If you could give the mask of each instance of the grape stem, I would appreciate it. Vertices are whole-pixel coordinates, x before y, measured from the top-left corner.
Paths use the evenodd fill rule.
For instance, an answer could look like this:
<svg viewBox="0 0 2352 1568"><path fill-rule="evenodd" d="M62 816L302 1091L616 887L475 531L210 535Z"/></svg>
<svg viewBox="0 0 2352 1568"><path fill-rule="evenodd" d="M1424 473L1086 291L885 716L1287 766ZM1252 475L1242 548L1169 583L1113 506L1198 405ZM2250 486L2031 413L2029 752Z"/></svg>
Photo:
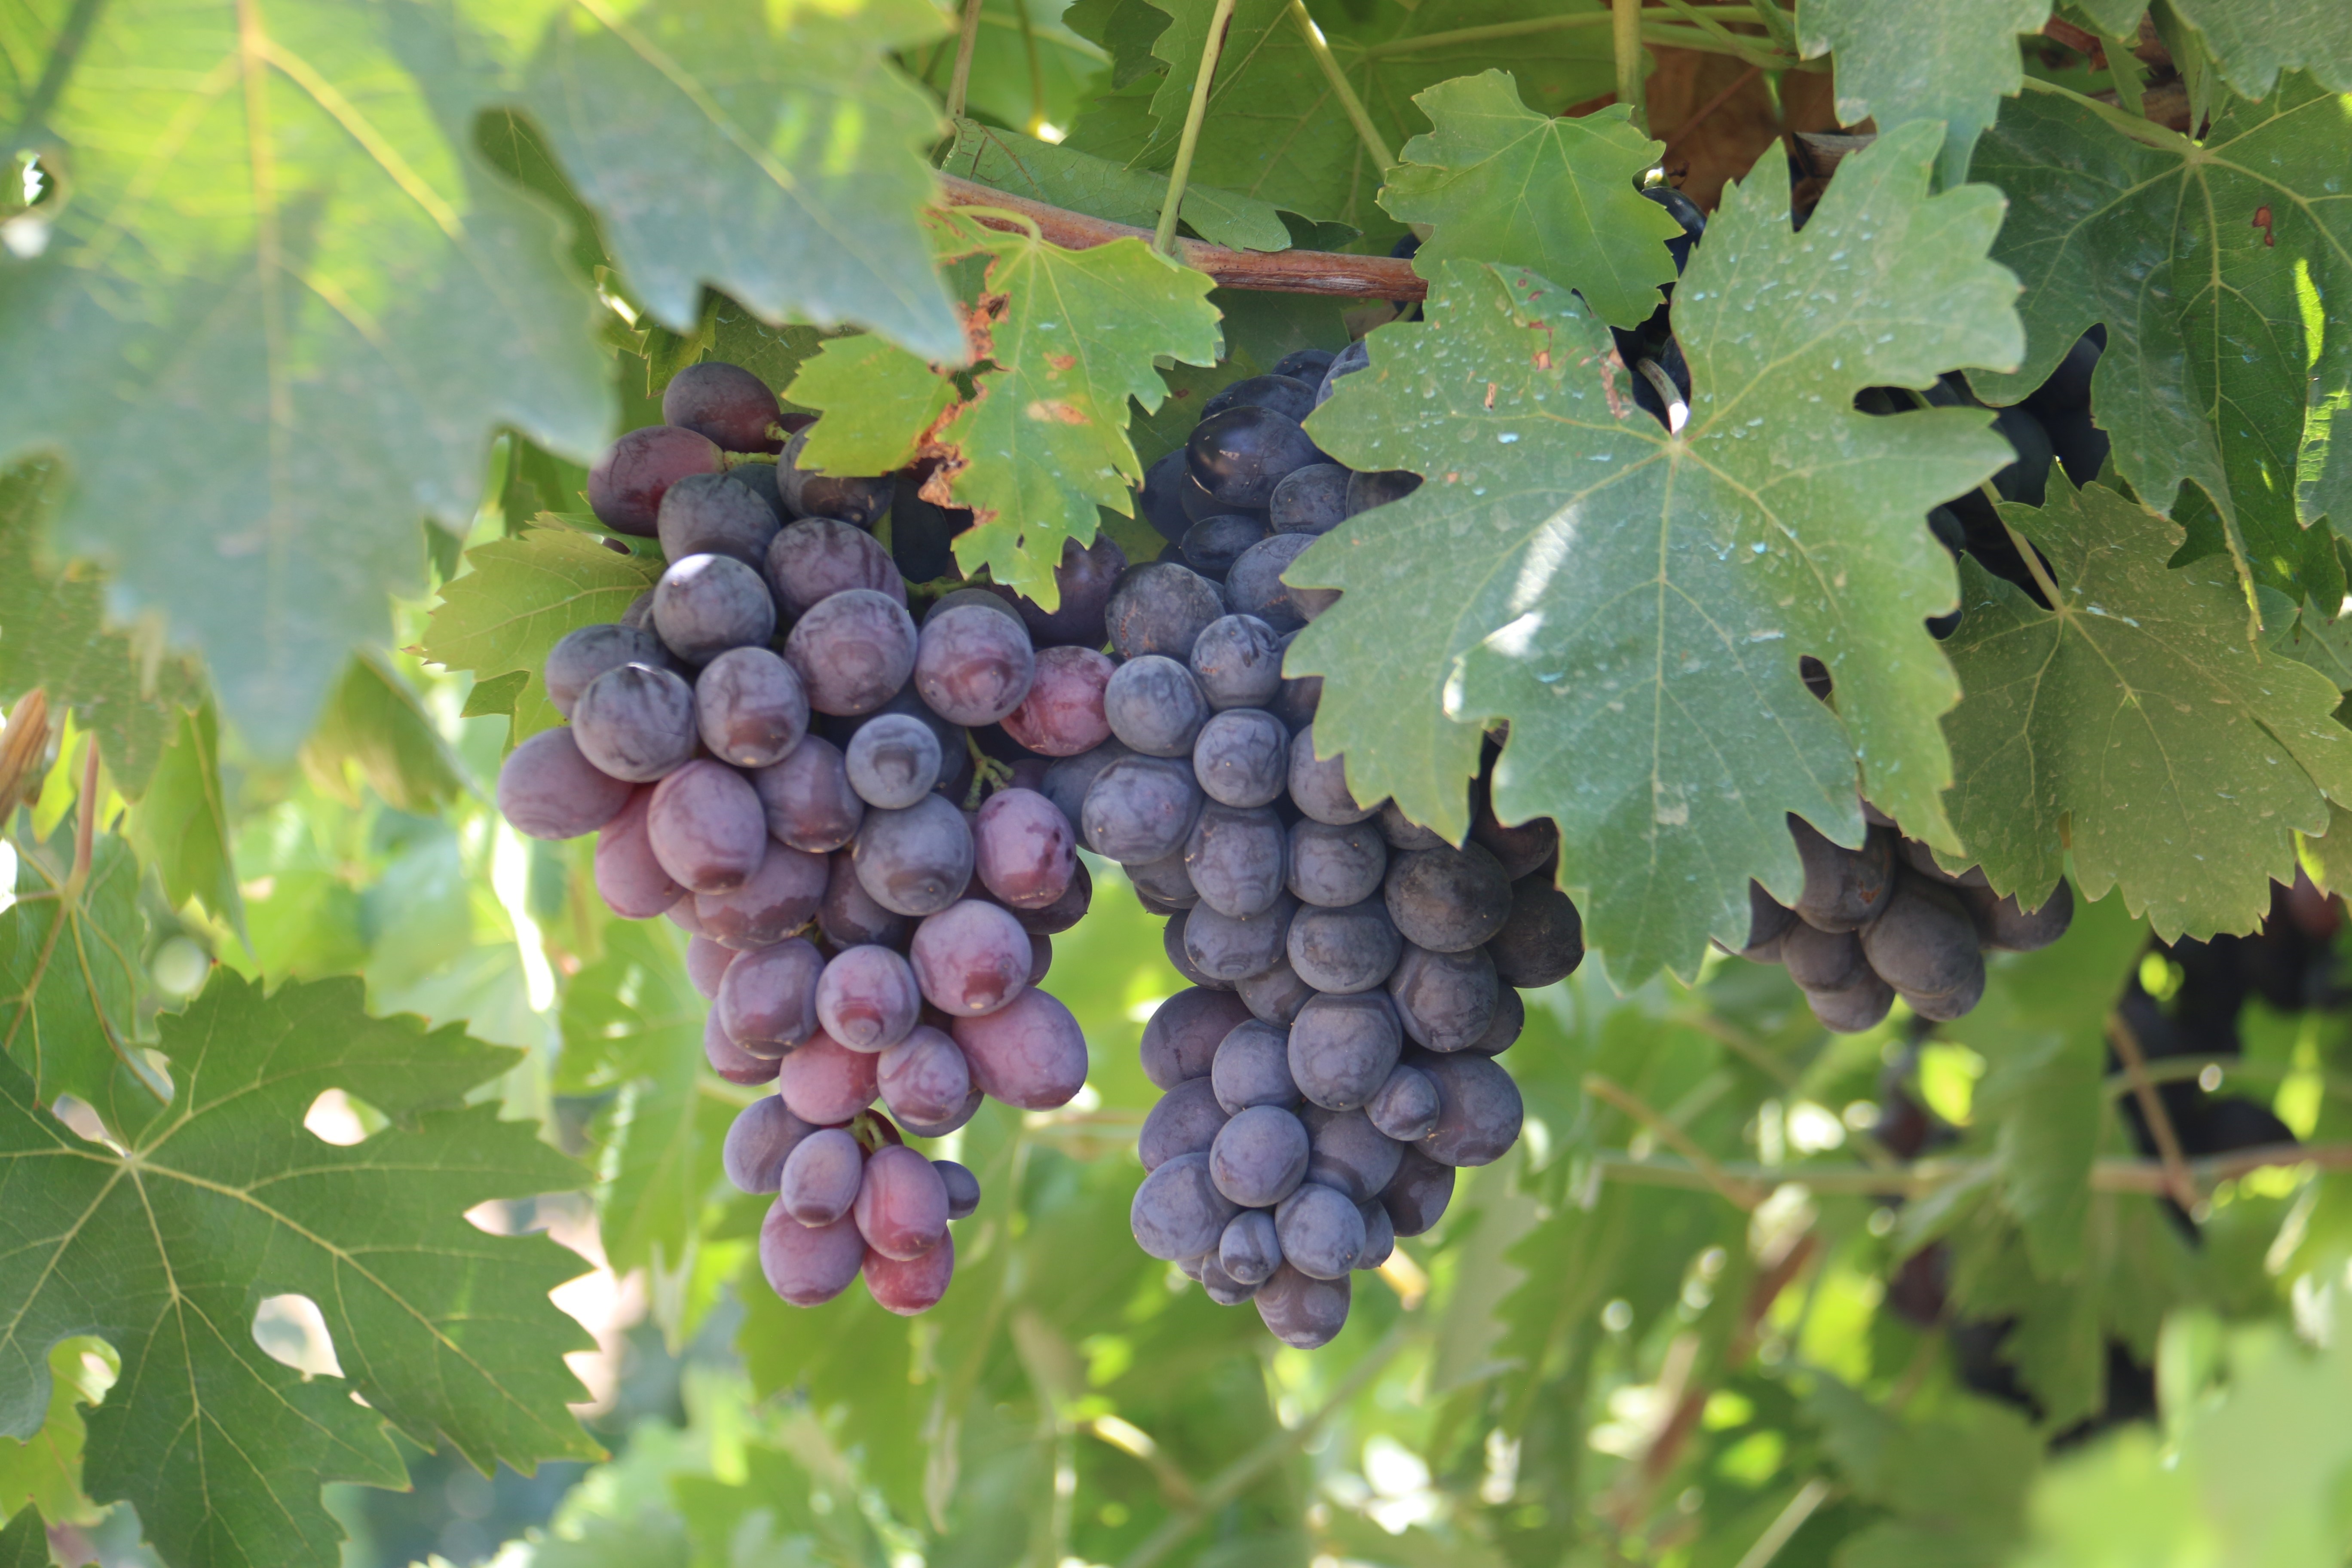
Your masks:
<svg viewBox="0 0 2352 1568"><path fill-rule="evenodd" d="M1588 1072L1581 1082L1585 1092L1612 1105L1630 1116L1677 1152L1720 1194L1741 1209L1753 1212L1768 1194L1754 1184L1733 1176L1684 1130L1630 1090L1601 1075Z"/></svg>
<svg viewBox="0 0 2352 1568"><path fill-rule="evenodd" d="M1176 260L1227 288L1410 302L1426 298L1427 287L1406 258L1299 250L1267 252L1232 249L1179 237L1171 253ZM937 175L945 205L971 209L972 221L1001 230L1033 227L1040 238L1066 249L1085 249L1129 238L1152 243L1154 232L1060 208L950 174Z"/></svg>
<svg viewBox="0 0 2352 1568"><path fill-rule="evenodd" d="M2137 1034L2118 1012L2108 1014L2105 1031L2126 1074L2145 1123L2159 1154L2166 1186L2174 1201L2193 1218L2202 1199L2189 1171L2177 1131L2162 1100L2147 1074L2147 1058Z"/></svg>
<svg viewBox="0 0 2352 1568"><path fill-rule="evenodd" d="M1153 240L1153 248L1171 258L1180 211L1220 58L1236 0L1215 0ZM976 9L981 0L972 0Z"/></svg>
<svg viewBox="0 0 2352 1568"><path fill-rule="evenodd" d="M1637 360L1635 368L1659 395L1667 411L1667 422L1670 434L1678 434L1686 423L1690 410L1678 389L1665 371L1654 359L1644 356Z"/></svg>
<svg viewBox="0 0 2352 1568"><path fill-rule="evenodd" d="M961 119L964 114L983 0L967 0L961 28L949 90L944 104L945 115L951 121Z"/></svg>
<svg viewBox="0 0 2352 1568"><path fill-rule="evenodd" d="M75 804L76 821L75 857L64 894L68 903L74 901L87 883L92 864L95 822L100 805L98 797L100 763L97 736L94 731L85 738L86 752L79 795Z"/></svg>
<svg viewBox="0 0 2352 1568"><path fill-rule="evenodd" d="M963 810L976 811L988 795L1011 784L1014 776L1012 766L983 753L971 731L967 729L964 736L968 752L973 763L974 776L963 804Z"/></svg>
<svg viewBox="0 0 2352 1568"><path fill-rule="evenodd" d="M1642 0L1612 0L1612 38L1617 102L1625 107L1634 125L1647 134L1648 123L1643 82Z"/></svg>
<svg viewBox="0 0 2352 1568"><path fill-rule="evenodd" d="M1752 1163L1715 1163L1717 1176L1761 1184L1799 1184L1813 1194L1918 1199L1950 1188L1989 1181L1996 1175L1995 1162L1989 1160L1926 1161L1901 1170L1877 1170L1819 1164L1769 1166ZM2309 1144L2286 1142L2183 1162L2192 1180L2209 1184L2235 1180L2264 1168L2305 1166L2326 1173L2352 1171L2352 1143ZM1609 1151L1593 1157L1596 1178L1699 1191L1717 1190L1708 1174L1685 1160L1634 1156L1628 1152ZM2087 1184L2095 1192L2169 1197L2172 1193L2161 1161L2108 1157L2095 1161Z"/></svg>

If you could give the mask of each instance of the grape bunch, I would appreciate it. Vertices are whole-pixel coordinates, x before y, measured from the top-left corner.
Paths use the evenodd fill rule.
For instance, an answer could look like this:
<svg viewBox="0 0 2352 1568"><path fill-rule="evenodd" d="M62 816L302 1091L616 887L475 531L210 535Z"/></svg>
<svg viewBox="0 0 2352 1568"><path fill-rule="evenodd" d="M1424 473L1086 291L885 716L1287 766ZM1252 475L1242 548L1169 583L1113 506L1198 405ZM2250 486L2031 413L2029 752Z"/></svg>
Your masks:
<svg viewBox="0 0 2352 1568"><path fill-rule="evenodd" d="M832 1299L862 1272L874 1300L895 1313L919 1313L941 1299L954 1265L947 1225L972 1212L981 1192L971 1171L908 1148L903 1134L936 1139L962 1127L988 1095L1024 1110L1065 1105L1085 1082L1086 1042L1067 1008L1038 987L1052 962L1051 936L1076 923L1091 894L1070 823L1043 793L1046 756L1029 755L1026 769L990 761L971 738L1018 729L1049 745L1076 668L1102 661L1103 607L1123 560L1114 543L1065 555L1059 611L978 588L945 593L918 622L893 556L867 530L892 499L891 479L833 478L797 464L804 436L784 430L773 392L740 367L708 362L679 373L664 395L665 424L624 435L590 472L590 505L610 529L659 540L667 567L617 623L574 629L547 657L548 698L569 722L518 745L499 773L499 805L518 830L545 839L596 834L593 881L611 910L629 920L665 916L689 933L688 972L710 1007L703 1044L711 1068L737 1085L776 1085L738 1116L723 1145L726 1174L745 1193L777 1194L758 1245L766 1279L782 1300L807 1307Z"/></svg>
<svg viewBox="0 0 2352 1568"><path fill-rule="evenodd" d="M1360 804L1349 793L1342 757L1319 755L1313 723L1321 681L1282 676L1289 641L1333 596L1286 585L1281 574L1318 534L1418 485L1412 473L1354 473L1318 450L1298 422L1366 358L1360 344L1339 354L1306 352L1209 398L1186 446L1151 468L1139 503L1170 544L1160 559L1122 574L1107 605L1113 657L1090 658L1067 738L1088 743L1048 772L1045 788L1090 849L1123 866L1145 908L1164 917L1167 957L1192 984L1158 1006L1141 1041L1143 1068L1163 1096L1146 1119L1138 1149L1147 1174L1131 1205L1131 1231L1147 1254L1177 1264L1221 1305L1254 1300L1266 1326L1286 1343L1311 1349L1334 1338L1349 1313L1351 1271L1379 1268L1399 1237L1426 1232L1445 1212L1458 1168L1494 1162L1517 1141L1523 1109L1514 1079L1494 1059L1517 1038L1526 1016L1518 990L1563 979L1584 955L1580 914L1554 884L1558 836L1549 820L1507 827L1487 802L1494 747L1474 792L1475 828L1459 848L1385 803Z"/></svg>
<svg viewBox="0 0 2352 1568"><path fill-rule="evenodd" d="M2070 925L2074 900L2063 878L2039 909L2024 910L2015 896L1998 897L1979 867L1956 874L1942 868L1925 842L1903 837L1891 819L1865 805L1870 826L1859 850L1837 845L1793 813L1786 818L1802 866L1803 884L1793 909L1780 904L1757 882L1749 883L1750 925L1738 956L1787 967L1821 1024L1835 1033L1861 1033L1880 1023L1899 994L1916 1016L1933 1022L1950 1022L1967 1014L1983 995L1986 950L2032 952L2057 941Z"/></svg>

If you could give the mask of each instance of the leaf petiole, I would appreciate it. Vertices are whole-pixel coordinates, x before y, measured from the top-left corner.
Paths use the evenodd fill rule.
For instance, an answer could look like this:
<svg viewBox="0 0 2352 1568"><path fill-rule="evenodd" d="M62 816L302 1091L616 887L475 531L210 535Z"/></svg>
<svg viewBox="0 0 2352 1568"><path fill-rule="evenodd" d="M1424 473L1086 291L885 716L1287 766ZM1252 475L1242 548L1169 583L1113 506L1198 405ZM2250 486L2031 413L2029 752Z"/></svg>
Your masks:
<svg viewBox="0 0 2352 1568"><path fill-rule="evenodd" d="M1184 192L1206 111L1217 66L1234 8L1234 0L1217 0L1210 22L1154 237L1152 248L1172 258L1175 255L1175 234Z"/></svg>

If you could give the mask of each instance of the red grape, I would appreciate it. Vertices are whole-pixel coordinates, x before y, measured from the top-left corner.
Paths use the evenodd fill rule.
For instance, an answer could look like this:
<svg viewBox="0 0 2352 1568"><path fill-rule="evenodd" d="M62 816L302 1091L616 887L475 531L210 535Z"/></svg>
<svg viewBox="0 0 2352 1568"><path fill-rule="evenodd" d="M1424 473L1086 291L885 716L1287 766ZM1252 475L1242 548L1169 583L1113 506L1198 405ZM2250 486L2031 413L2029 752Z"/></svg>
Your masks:
<svg viewBox="0 0 2352 1568"><path fill-rule="evenodd" d="M619 815L629 803L633 789L627 782L602 773L583 754L570 728L557 728L530 737L508 756L498 775L497 798L500 812L519 832L541 839L563 839L596 831Z"/></svg>
<svg viewBox="0 0 2352 1568"><path fill-rule="evenodd" d="M919 1026L880 1055L877 1078L881 1099L893 1115L915 1125L934 1125L956 1115L971 1092L970 1068L961 1049L949 1036L933 1026Z"/></svg>
<svg viewBox="0 0 2352 1568"><path fill-rule="evenodd" d="M1104 695L1117 665L1097 648L1081 647L1051 647L1036 653L1033 680L1022 702L1001 721L1005 731L1027 750L1050 757L1074 756L1091 749L1110 736Z"/></svg>
<svg viewBox="0 0 2352 1568"><path fill-rule="evenodd" d="M1049 1110L1069 1102L1085 1082L1087 1061L1085 1038L1075 1018L1062 1003L1044 991L1024 990L1008 1005L986 1016L956 1019L950 1032L966 1055L974 1084L991 1097L1021 1110Z"/></svg>
<svg viewBox="0 0 2352 1568"><path fill-rule="evenodd" d="M926 999L947 1013L963 1017L985 1015L1003 1007L1025 988L1031 958L1027 934L1011 914L996 904L966 899L924 920L917 929L910 946L911 965Z"/></svg>
<svg viewBox="0 0 2352 1568"><path fill-rule="evenodd" d="M762 1271L774 1293L790 1304L804 1307L817 1306L841 1293L857 1275L867 1248L853 1219L845 1215L828 1226L813 1228L801 1225L779 1205L771 1209L761 1226L759 1252Z"/></svg>
<svg viewBox="0 0 2352 1568"><path fill-rule="evenodd" d="M784 1058L779 1077L779 1093L788 1107L805 1120L824 1126L843 1123L872 1103L877 1092L877 1057L851 1050L820 1031Z"/></svg>
<svg viewBox="0 0 2352 1568"><path fill-rule="evenodd" d="M987 891L1016 909L1042 910L1066 893L1077 867L1075 840L1067 818L1044 795L1027 789L1009 788L998 791L981 806L972 827L975 869Z"/></svg>
<svg viewBox="0 0 2352 1568"><path fill-rule="evenodd" d="M939 1246L913 1259L894 1259L868 1247L863 1264L863 1274L869 1292L877 1303L897 1315L912 1316L928 1310L944 1297L953 1273L954 1257L952 1239L943 1237Z"/></svg>
<svg viewBox="0 0 2352 1568"><path fill-rule="evenodd" d="M635 792L622 813L599 831L593 863L594 882L601 896L614 913L627 919L648 919L662 913L688 895L683 887L668 876L654 856L646 828L646 816L653 790L643 787Z"/></svg>
<svg viewBox="0 0 2352 1568"><path fill-rule="evenodd" d="M924 1155L902 1145L879 1148L867 1159L851 1213L869 1247L887 1258L905 1260L918 1258L938 1247L946 1237L948 1194L940 1174Z"/></svg>

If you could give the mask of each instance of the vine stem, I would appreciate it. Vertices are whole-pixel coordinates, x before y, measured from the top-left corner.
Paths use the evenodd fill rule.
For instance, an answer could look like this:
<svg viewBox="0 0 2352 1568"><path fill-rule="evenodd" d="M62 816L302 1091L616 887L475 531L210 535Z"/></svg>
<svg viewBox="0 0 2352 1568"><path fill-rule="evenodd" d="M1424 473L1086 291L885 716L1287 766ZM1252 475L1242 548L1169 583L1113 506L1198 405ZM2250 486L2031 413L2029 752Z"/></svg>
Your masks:
<svg viewBox="0 0 2352 1568"><path fill-rule="evenodd" d="M945 113L951 121L963 117L967 102L969 84L984 0L967 0L949 88L944 105Z"/></svg>
<svg viewBox="0 0 2352 1568"><path fill-rule="evenodd" d="M1234 7L1234 0L1215 0L1152 244L1161 253L1174 258L1175 233L1182 197L1204 120L1217 66Z"/></svg>
<svg viewBox="0 0 2352 1568"><path fill-rule="evenodd" d="M1741 1209L1753 1211L1767 1195L1750 1183L1733 1177L1685 1131L1630 1090L1601 1075L1588 1073L1581 1082L1586 1092L1607 1102L1636 1120L1674 1149L1720 1194Z"/></svg>
<svg viewBox="0 0 2352 1568"><path fill-rule="evenodd" d="M1247 289L1410 301L1424 299L1427 287L1407 259L1301 250L1266 252L1238 250L1181 238L1174 242L1173 258L1183 265L1206 274L1222 286ZM1040 237L1065 249L1084 249L1129 237L1151 244L1152 231L1063 209L942 173L937 177L945 205L975 209L974 220L1001 230L1032 225Z"/></svg>
<svg viewBox="0 0 2352 1568"><path fill-rule="evenodd" d="M1303 0L1291 0L1290 15L1307 45L1310 53L1366 149L1371 153L1383 173L1396 163L1355 91Z"/></svg>
<svg viewBox="0 0 2352 1568"><path fill-rule="evenodd" d="M86 752L79 796L76 805L75 857L66 892L69 902L87 884L92 862L95 820L98 812L100 757L95 731L85 738Z"/></svg>
<svg viewBox="0 0 2352 1568"><path fill-rule="evenodd" d="M1612 0L1612 41L1617 101L1626 108L1635 126L1646 134L1649 123L1643 89L1642 51L1642 0Z"/></svg>
<svg viewBox="0 0 2352 1568"><path fill-rule="evenodd" d="M2184 1152L2168 1110L2147 1074L2147 1059L2137 1035L2119 1012L2108 1014L2105 1034L2122 1062L2143 1118L2158 1152L2167 1187L2181 1210L2193 1215L2201 1198L2187 1166Z"/></svg>

